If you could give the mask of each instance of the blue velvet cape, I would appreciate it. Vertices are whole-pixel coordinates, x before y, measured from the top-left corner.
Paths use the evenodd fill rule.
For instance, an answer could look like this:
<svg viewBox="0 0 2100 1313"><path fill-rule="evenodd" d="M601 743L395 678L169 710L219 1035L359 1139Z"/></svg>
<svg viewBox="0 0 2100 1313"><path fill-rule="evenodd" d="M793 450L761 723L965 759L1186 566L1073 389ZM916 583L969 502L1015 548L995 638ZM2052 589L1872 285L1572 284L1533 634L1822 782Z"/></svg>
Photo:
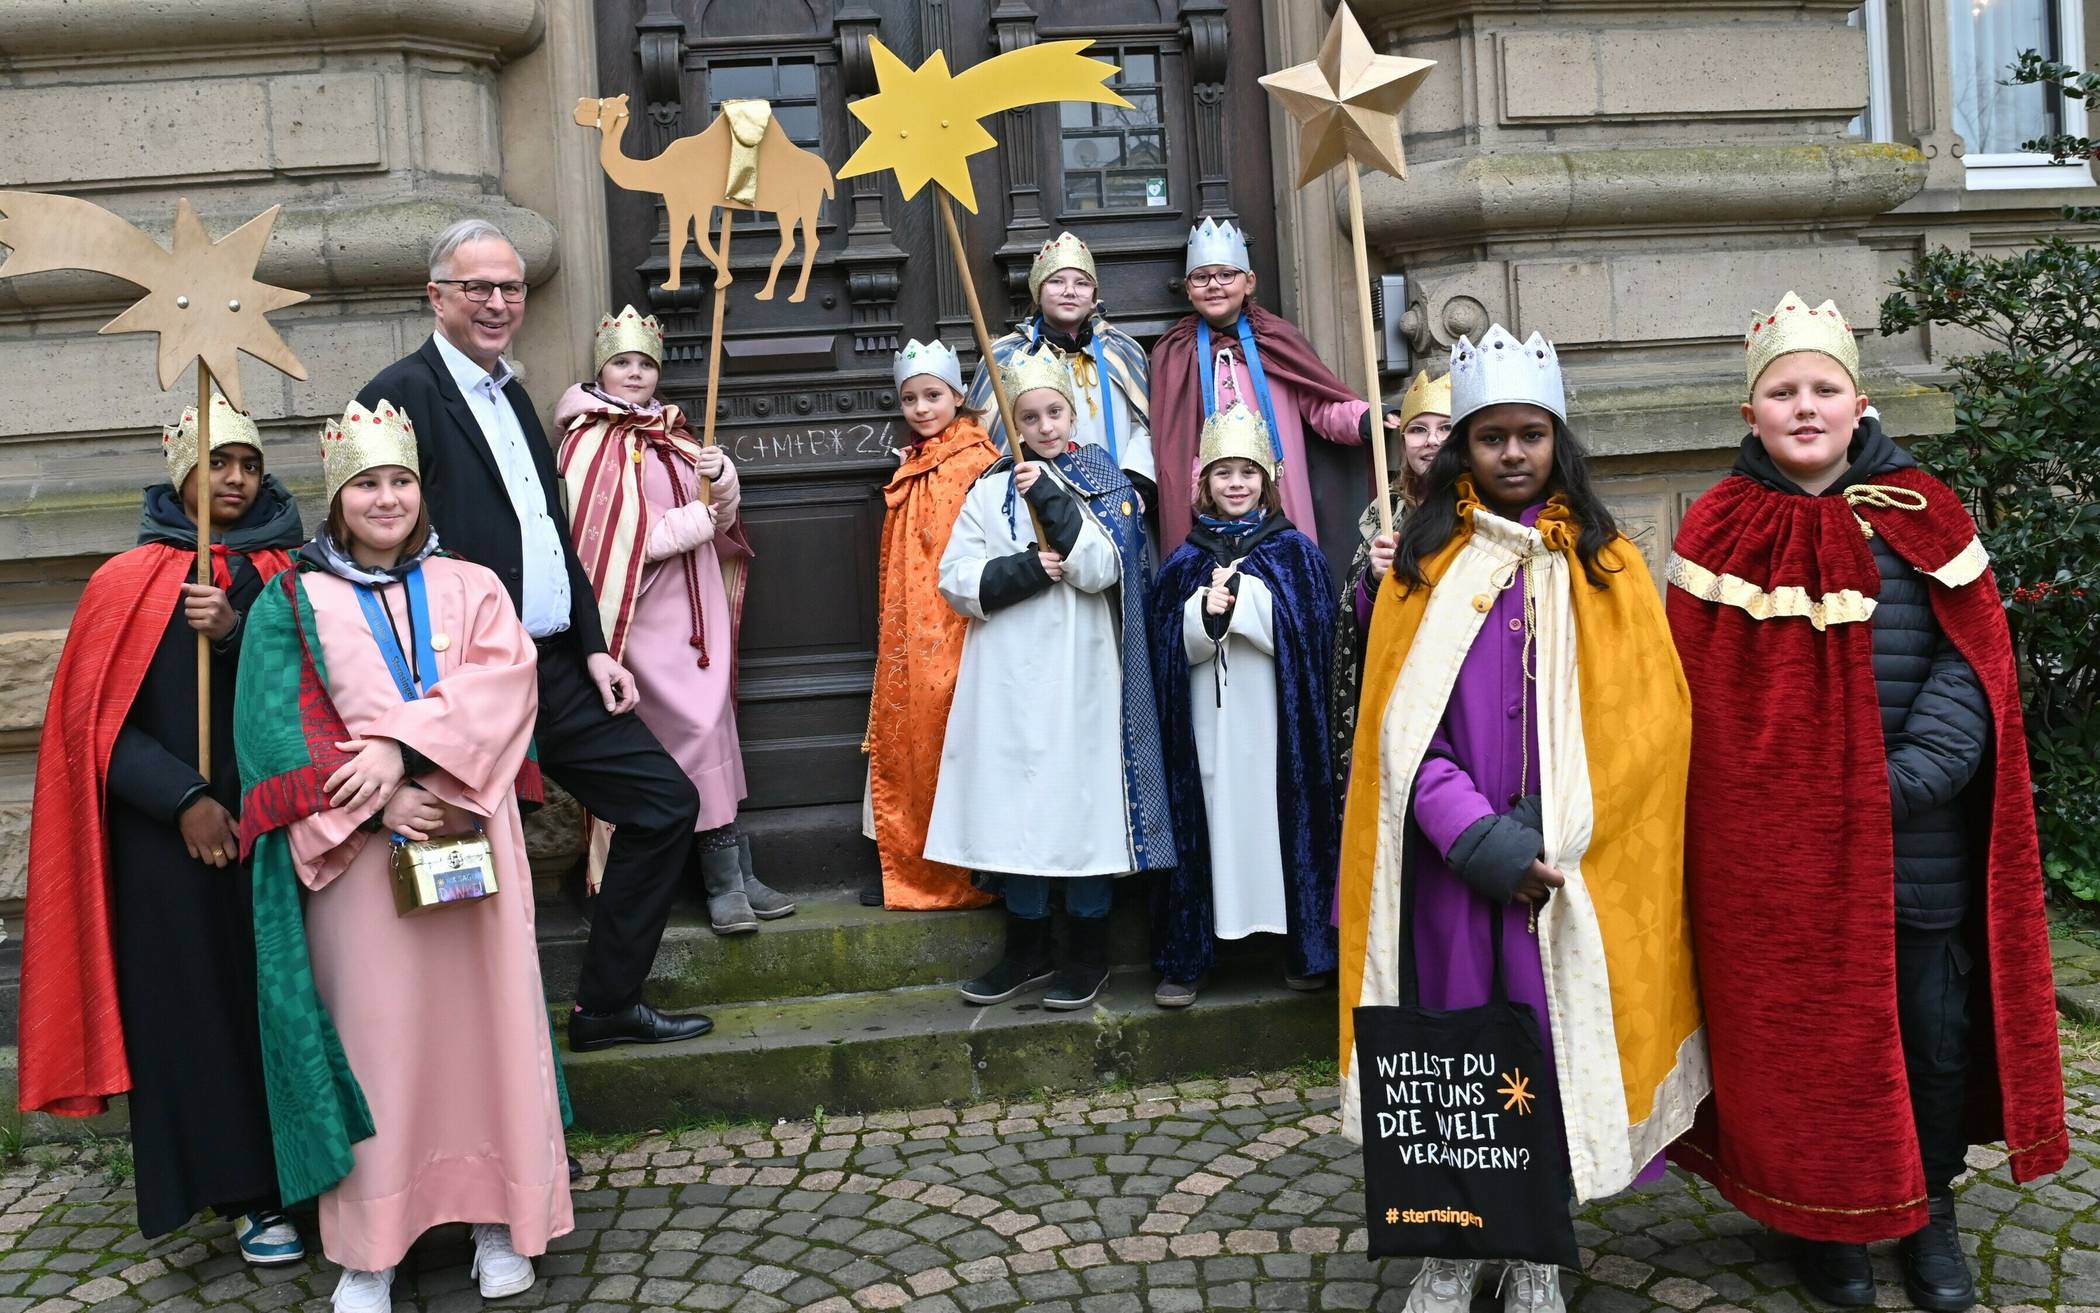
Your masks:
<svg viewBox="0 0 2100 1313"><path fill-rule="evenodd" d="M1122 673L1120 690L1124 799L1134 871L1164 870L1175 866L1177 855L1153 681L1148 622L1154 559L1135 488L1104 448L1088 443L1050 462L1077 495L1083 510L1116 546L1120 560L1120 581L1108 596L1119 642ZM983 477L1011 477L1012 458L1003 456ZM1024 515L1018 495L1008 492L1008 514Z"/></svg>
<svg viewBox="0 0 2100 1313"><path fill-rule="evenodd" d="M1162 568L1152 590L1153 680L1160 697L1160 726L1181 863L1171 876L1155 883L1153 903L1154 966L1169 981L1192 982L1213 964L1215 946L1207 820L1190 710L1190 669L1182 641L1182 607L1218 566L1238 563L1241 572L1263 582L1272 594L1278 686L1277 766L1279 829L1284 867L1290 974L1307 977L1335 970L1338 951L1332 913L1339 846L1340 800L1332 787L1327 685L1337 601L1325 560L1314 543L1274 511L1260 528L1235 543L1198 524Z"/></svg>

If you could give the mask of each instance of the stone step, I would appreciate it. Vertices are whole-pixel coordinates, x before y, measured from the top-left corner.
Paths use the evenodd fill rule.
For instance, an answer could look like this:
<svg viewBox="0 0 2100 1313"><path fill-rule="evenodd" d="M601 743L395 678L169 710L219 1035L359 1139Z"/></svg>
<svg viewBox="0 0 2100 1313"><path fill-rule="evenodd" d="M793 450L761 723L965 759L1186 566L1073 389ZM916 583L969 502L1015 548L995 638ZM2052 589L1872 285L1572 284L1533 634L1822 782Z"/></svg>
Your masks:
<svg viewBox="0 0 2100 1313"><path fill-rule="evenodd" d="M997 907L964 911L897 911L863 907L852 891L835 889L799 894L795 915L762 923L758 931L718 937L710 928L696 887L682 893L657 954L647 990L650 1001L664 1008L704 1008L723 1004L843 994L873 993L967 980L995 963L1003 943L1004 915ZM541 902L539 917L540 953L547 998L556 1003L573 1000L588 933L572 901ZM1109 961L1118 966L1140 967L1151 960L1145 881L1120 881L1110 920ZM1281 972L1280 941L1266 935L1250 942L1221 945L1221 957L1272 960Z"/></svg>
<svg viewBox="0 0 2100 1313"><path fill-rule="evenodd" d="M602 1131L637 1130L724 1119L806 1119L818 1108L838 1114L978 1101L1042 1090L1086 1089L1117 1082L1146 1083L1283 1068L1310 1059L1333 1057L1337 1046L1337 1003L1332 990L1309 994L1287 991L1273 962L1249 958L1223 964L1194 1007L1170 1012L1152 1003L1153 973L1140 967L1117 970L1094 1008L1056 1013L1040 1006L1040 993L984 1009L964 1004L951 983L871 993L741 1004L712 1010L717 1030L698 1040L655 1046L629 1046L564 1057L579 1126Z"/></svg>

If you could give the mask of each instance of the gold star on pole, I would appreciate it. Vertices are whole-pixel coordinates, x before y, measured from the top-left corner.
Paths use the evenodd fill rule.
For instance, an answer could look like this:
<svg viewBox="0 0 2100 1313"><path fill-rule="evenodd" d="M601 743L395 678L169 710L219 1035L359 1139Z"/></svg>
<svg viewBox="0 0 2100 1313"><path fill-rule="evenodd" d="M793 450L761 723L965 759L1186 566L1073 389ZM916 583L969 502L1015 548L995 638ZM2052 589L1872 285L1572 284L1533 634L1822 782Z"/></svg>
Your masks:
<svg viewBox="0 0 2100 1313"><path fill-rule="evenodd" d="M1405 163L1398 115L1436 61L1376 54L1351 10L1345 3L1338 8L1317 59L1264 76L1260 81L1300 125L1302 163L1298 186L1304 186L1346 159L1404 179Z"/></svg>
<svg viewBox="0 0 2100 1313"><path fill-rule="evenodd" d="M998 112L1040 103L1083 101L1128 108L1131 103L1103 84L1119 70L1116 65L1078 53L1094 43L1089 39L1046 42L1002 53L951 76L945 52L936 49L916 70L909 67L878 39L872 39L871 53L879 91L847 106L868 130L868 138L836 175L842 180L885 169L894 171L904 199L911 199L930 180L974 214L977 208L967 158L998 144L978 121Z"/></svg>
<svg viewBox="0 0 2100 1313"><path fill-rule="evenodd" d="M1363 222L1360 169L1368 166L1404 179L1406 170L1398 115L1436 61L1378 54L1371 46L1347 3L1340 4L1316 60L1261 77L1260 82L1300 124L1302 164L1298 186L1303 187L1345 161L1366 399L1374 417L1381 413L1376 335L1370 303L1367 245ZM1392 533L1386 443L1370 442L1381 534Z"/></svg>
<svg viewBox="0 0 2100 1313"><path fill-rule="evenodd" d="M214 243L187 199L178 202L171 253L127 221L88 202L62 195L0 191L0 244L10 249L0 277L70 268L106 273L145 288L145 295L100 330L102 334L157 333L159 386L166 390L192 361L201 361L236 410L245 410L236 355L242 351L296 379L308 377L305 368L264 316L308 299L307 294L258 282L254 274L280 206L274 207Z"/></svg>

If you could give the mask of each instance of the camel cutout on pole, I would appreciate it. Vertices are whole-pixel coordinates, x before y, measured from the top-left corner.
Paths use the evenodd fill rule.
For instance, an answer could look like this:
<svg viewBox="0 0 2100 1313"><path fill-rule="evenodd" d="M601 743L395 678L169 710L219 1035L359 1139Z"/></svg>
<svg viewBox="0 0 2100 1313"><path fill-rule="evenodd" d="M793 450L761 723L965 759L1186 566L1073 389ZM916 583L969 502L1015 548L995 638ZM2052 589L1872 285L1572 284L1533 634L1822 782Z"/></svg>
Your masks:
<svg viewBox="0 0 2100 1313"><path fill-rule="evenodd" d="M636 160L621 153L620 142L630 122L627 95L578 99L573 121L601 133L600 162L610 180L622 188L661 196L668 210L670 226L670 268L661 290L674 291L681 287L681 265L689 234L715 269L717 290L734 281L725 255L731 216L725 216L723 252L709 241L715 209L774 213L780 228L780 241L764 287L755 298L771 300L779 275L801 230L802 258L798 282L788 301L804 301L818 243L817 225L823 199L834 196L833 172L820 156L794 144L771 114L739 120L731 108L740 102L725 102L722 113L701 132L676 140L654 159ZM744 185L739 187L731 172L739 165ZM745 139L744 128L757 140ZM763 136L755 131L762 120Z"/></svg>

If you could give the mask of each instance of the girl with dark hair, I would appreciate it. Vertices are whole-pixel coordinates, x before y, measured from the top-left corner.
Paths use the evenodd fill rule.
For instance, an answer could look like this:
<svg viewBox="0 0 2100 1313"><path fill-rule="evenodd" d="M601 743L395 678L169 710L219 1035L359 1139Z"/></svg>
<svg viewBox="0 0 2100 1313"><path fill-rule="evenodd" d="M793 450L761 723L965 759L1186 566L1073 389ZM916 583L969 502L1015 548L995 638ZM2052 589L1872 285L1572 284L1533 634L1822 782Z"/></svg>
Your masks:
<svg viewBox="0 0 2100 1313"><path fill-rule="evenodd" d="M1397 1005L1403 969L1418 977L1421 1006L1448 1012L1489 1002L1498 957L1507 998L1534 1015L1558 1089L1569 1175L1579 1199L1599 1199L1662 1173L1661 1151L1687 1126L1710 1085L1682 889L1684 791L1690 744L1690 703L1656 590L1633 572L1642 559L1592 492L1581 447L1569 429L1556 354L1539 334L1521 344L1497 326L1476 346L1462 338L1453 353L1452 434L1428 469L1426 491L1401 527L1393 567L1377 594L1343 835L1339 900L1344 1133L1361 1140L1352 1008ZM1415 1278L1409 1313L1465 1313L1484 1264L1431 1258ZM1558 1268L1511 1260L1501 1288L1506 1313L1563 1313Z"/></svg>

